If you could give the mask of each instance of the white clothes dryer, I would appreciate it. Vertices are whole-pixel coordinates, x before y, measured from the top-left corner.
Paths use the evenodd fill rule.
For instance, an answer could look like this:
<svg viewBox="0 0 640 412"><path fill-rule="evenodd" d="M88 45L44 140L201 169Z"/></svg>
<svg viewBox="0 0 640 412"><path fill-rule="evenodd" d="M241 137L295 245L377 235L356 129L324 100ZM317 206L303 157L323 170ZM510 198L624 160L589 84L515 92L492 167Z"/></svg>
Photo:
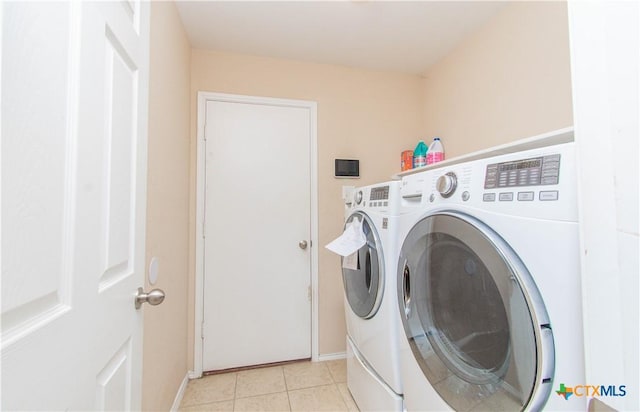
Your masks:
<svg viewBox="0 0 640 412"><path fill-rule="evenodd" d="M402 411L402 386L400 378L398 355L398 341L399 319L396 289L397 243L397 220L399 180L354 189L352 202L347 202L345 227L356 219L362 223L362 229L366 237L366 244L359 249L356 269L346 268L343 261L343 281L345 296L345 310L347 329L347 384L360 410L365 411L373 410Z"/></svg>
<svg viewBox="0 0 640 412"><path fill-rule="evenodd" d="M424 184L424 213L402 215L399 226L398 305L401 321L400 358L406 411L410 411L586 410L585 398L561 396L555 392L585 381L584 367L575 156L573 142L481 159L422 172L420 177ZM419 176L408 175L406 187Z"/></svg>

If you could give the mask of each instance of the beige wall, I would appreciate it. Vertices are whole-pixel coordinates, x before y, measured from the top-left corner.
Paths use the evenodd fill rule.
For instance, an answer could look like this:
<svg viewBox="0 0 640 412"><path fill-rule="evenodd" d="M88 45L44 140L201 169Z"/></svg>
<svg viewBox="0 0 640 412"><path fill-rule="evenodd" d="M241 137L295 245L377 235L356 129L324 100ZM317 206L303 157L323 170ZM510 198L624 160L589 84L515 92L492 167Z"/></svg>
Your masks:
<svg viewBox="0 0 640 412"><path fill-rule="evenodd" d="M319 255L319 349L320 355L345 352L345 326L340 265L338 257L326 251L323 246L341 233L343 218L342 185L361 185L389 179L400 167L400 151L414 146L422 128L422 107L421 78L417 76L360 70L341 67L217 52L194 50L192 54L192 165L192 211L195 204L195 147L196 91L204 91L317 101L318 105ZM359 158L361 162L361 180L334 179L334 158ZM194 272L192 264L190 275L190 326L193 318L193 286ZM193 332L192 328L189 335L192 349Z"/></svg>
<svg viewBox="0 0 640 412"><path fill-rule="evenodd" d="M426 134L431 137L440 136L444 144L447 158L572 125L571 78L570 69L567 6L565 2L513 2L507 6L493 19L462 43L441 61L426 72L424 85Z"/></svg>
<svg viewBox="0 0 640 412"><path fill-rule="evenodd" d="M147 257L159 256L161 269L158 286L166 290L168 298L162 306L145 312L144 409L165 409L169 407L181 380L193 364L193 330L195 194L196 93L200 90L218 92L318 101L319 247L319 326L320 354L343 353L345 330L339 260L321 247L340 233L342 217L341 185L362 185L385 180L399 169L399 153L414 146L419 138L442 137L449 157L567 126L572 125L566 3L513 3L421 77L227 53L191 50L173 3L152 3L151 91L149 158L149 191ZM360 158L362 179L357 180L337 180L333 178L333 160L337 157Z"/></svg>
<svg viewBox="0 0 640 412"><path fill-rule="evenodd" d="M441 136L448 158L499 144L572 125L571 87L566 2L514 2L460 45L422 77L219 52L192 50L191 113L191 201L193 213L195 202L195 152L196 92L203 91L311 100L318 102L319 235L320 243L319 278L319 325L320 355L343 352L345 331L339 259L321 247L340 233L343 213L341 198L341 185L363 185L386 180L399 169L399 152L415 147L417 140ZM333 178L333 160L337 157L360 158L362 179L357 180L337 180ZM190 272L189 362L192 363L194 267L191 261ZM195 225L195 215L191 215L192 236ZM194 256L193 239L191 235L191 260Z"/></svg>
<svg viewBox="0 0 640 412"><path fill-rule="evenodd" d="M159 258L159 275L157 284L153 286L163 289L167 297L160 306L144 306L143 406L143 410L170 410L181 383L190 367L187 362L187 307L189 224L190 111L189 100L190 74L190 46L173 2L152 2L151 7L150 103L149 108L148 176L147 232L146 249L147 266L152 256ZM151 287L147 279L146 286L148 291Z"/></svg>

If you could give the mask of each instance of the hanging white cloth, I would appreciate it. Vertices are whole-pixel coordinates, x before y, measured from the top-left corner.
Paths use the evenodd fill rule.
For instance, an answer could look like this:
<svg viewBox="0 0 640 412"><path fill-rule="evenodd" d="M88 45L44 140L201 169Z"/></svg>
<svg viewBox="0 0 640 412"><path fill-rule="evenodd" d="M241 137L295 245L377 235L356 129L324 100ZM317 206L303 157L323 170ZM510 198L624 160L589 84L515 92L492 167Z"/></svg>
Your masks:
<svg viewBox="0 0 640 412"><path fill-rule="evenodd" d="M363 231L362 227L363 223L356 217L349 223L348 223L342 235L337 238L325 246L329 250L341 256L345 257L353 254L366 244L366 236Z"/></svg>

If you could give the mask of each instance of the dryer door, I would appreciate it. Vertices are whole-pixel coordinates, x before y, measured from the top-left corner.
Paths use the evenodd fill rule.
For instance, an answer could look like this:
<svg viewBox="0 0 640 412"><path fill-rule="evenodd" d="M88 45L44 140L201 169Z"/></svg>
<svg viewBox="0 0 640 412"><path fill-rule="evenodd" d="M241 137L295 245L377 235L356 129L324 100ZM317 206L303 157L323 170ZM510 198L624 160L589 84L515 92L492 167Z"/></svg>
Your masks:
<svg viewBox="0 0 640 412"><path fill-rule="evenodd" d="M345 226L351 223L354 219L358 219L362 224L362 228L367 240L366 244L358 250L358 265L357 270L342 268L343 281L346 298L353 312L362 318L367 319L373 317L376 313L382 300L384 280L384 273L383 254L380 240L373 223L367 215L361 212L355 212L348 218Z"/></svg>
<svg viewBox="0 0 640 412"><path fill-rule="evenodd" d="M542 299L530 275L520 260L504 240L480 221L464 214L453 212L441 212L427 217L418 222L408 234L402 246L398 270L398 294L402 323L412 351L421 369L439 395L455 410L539 410L544 404L551 390L554 361L553 338Z"/></svg>

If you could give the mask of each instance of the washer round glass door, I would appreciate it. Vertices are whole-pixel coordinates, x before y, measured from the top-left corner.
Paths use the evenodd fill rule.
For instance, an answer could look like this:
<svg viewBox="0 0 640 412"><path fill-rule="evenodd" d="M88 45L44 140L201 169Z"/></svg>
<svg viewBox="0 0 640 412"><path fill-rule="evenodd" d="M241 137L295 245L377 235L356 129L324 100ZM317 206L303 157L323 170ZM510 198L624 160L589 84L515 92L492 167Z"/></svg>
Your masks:
<svg viewBox="0 0 640 412"><path fill-rule="evenodd" d="M352 311L360 317L366 319L373 317L376 313L382 300L384 279L384 269L382 249L379 237L370 218L366 214L359 212L354 212L347 220L345 227L350 224L356 219L361 223L363 232L366 238L366 243L358 251L357 270L342 268L345 295Z"/></svg>
<svg viewBox="0 0 640 412"><path fill-rule="evenodd" d="M532 278L518 257L502 238L477 219L457 212L439 212L423 219L410 230L402 246L398 269L398 296L402 322L413 354L421 369L439 395L455 410L521 410L525 408L540 409L550 394L554 360L553 338L542 299Z"/></svg>

